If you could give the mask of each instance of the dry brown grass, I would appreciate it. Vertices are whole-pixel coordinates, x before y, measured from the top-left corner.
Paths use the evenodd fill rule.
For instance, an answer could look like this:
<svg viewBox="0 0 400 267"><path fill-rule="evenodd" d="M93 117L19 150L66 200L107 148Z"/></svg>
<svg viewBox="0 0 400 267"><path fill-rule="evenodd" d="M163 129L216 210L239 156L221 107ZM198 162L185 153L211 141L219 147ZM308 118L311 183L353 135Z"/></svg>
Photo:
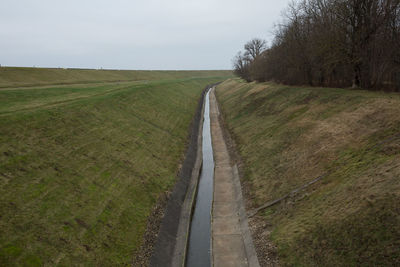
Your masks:
<svg viewBox="0 0 400 267"><path fill-rule="evenodd" d="M235 140L245 165L245 181L250 184L250 196L254 206L273 200L308 182L321 175L328 174L323 180L279 205L266 210L262 214L265 221L272 222L272 237L278 246L284 263L291 264L320 265L328 262L339 265L349 261L355 263L360 258L365 263L376 263L383 260L386 264L393 263L392 256L400 251L386 250L387 246L393 246L399 237L400 225L393 216L399 216L391 203L400 197L400 175L399 171L400 151L399 138L390 139L400 132L400 96L396 94L389 94L337 89L309 88L295 88L268 83L264 84L246 84L232 80L219 86L217 91L225 118ZM304 242L316 242L327 251L308 249L300 244ZM380 245L371 245L363 250L359 249L372 238ZM364 259L364 250L375 255L369 260ZM347 250L342 254L336 251L340 243ZM318 255L326 261L315 261L314 256ZM336 232L329 227L335 227L343 230ZM346 224L352 226L353 232L346 228ZM382 205L387 206L389 210L381 209Z"/></svg>

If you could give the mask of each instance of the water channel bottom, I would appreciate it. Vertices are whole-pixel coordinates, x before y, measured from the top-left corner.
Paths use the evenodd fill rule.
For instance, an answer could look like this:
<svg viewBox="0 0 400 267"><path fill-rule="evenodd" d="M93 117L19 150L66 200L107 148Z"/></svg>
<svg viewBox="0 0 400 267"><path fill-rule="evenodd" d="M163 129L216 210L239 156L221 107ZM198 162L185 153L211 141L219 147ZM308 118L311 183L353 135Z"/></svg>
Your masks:
<svg viewBox="0 0 400 267"><path fill-rule="evenodd" d="M211 212L213 196L214 161L210 126L210 115L209 90L206 95L204 111L204 118L202 134L202 153L203 161L201 174L199 182L195 208L192 219L190 231L189 242L187 257L186 266L191 267L204 267L211 266Z"/></svg>

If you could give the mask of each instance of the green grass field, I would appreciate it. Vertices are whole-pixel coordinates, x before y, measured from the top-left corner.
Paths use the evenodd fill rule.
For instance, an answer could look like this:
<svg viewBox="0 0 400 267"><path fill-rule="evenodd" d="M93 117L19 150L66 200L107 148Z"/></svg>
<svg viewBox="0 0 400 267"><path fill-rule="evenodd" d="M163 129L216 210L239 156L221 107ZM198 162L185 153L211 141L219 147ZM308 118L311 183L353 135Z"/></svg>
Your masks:
<svg viewBox="0 0 400 267"><path fill-rule="evenodd" d="M169 80L193 78L205 78L231 75L231 71L145 71L119 70L112 70L76 69L50 68L4 67L0 67L0 88L11 87L26 87L52 85L86 84L112 82L122 82L162 80Z"/></svg>
<svg viewBox="0 0 400 267"><path fill-rule="evenodd" d="M264 232L277 246L278 254L283 265L295 266L395 266L400 264L400 94L328 88L291 87L269 83L245 83L234 78L217 86L217 93L227 125L236 143L244 164L244 183L248 184L253 207L257 207L282 196L321 175L328 174L322 180L277 205L260 212Z"/></svg>
<svg viewBox="0 0 400 267"><path fill-rule="evenodd" d="M52 73L60 70L0 68L0 107L0 266L52 266L56 265L67 266L83 265L88 266L111 266L131 264L135 252L141 244L147 218L161 194L171 189L184 154L190 125L201 91L208 84L223 80L230 76L231 72L129 72L125 82L101 83L121 79L128 72L111 71L115 77L102 76L102 71L91 70L87 76L84 71L72 70L76 76L70 77L65 72L65 79ZM9 88L5 86L22 86L47 84L43 87ZM28 70L29 76L21 75ZM63 83L72 85L49 85Z"/></svg>

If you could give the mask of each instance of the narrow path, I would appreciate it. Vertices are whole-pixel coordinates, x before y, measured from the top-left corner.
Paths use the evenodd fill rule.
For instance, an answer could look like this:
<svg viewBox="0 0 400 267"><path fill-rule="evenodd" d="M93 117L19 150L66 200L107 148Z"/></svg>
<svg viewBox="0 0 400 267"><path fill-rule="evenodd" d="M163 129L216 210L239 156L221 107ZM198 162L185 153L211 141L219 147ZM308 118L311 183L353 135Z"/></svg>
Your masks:
<svg viewBox="0 0 400 267"><path fill-rule="evenodd" d="M210 109L211 131L215 165L214 178L214 197L212 209L212 264L216 267L222 266L226 267L235 266L259 266L257 257L249 229L243 200L241 190L240 182L237 170L237 166L231 163L229 153L223 136L223 132L219 120L219 112L215 94L215 89L212 89L210 95Z"/></svg>

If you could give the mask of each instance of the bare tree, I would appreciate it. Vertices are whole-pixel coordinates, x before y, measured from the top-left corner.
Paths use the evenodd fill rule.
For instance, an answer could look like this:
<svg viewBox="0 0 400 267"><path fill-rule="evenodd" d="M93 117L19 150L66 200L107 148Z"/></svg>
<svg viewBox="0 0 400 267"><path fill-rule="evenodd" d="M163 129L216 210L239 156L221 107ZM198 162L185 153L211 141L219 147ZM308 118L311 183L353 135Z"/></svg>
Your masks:
<svg viewBox="0 0 400 267"><path fill-rule="evenodd" d="M247 81L251 81L250 74L250 67L251 61L249 57L241 52L238 52L236 56L234 57L233 61L234 73L238 76Z"/></svg>
<svg viewBox="0 0 400 267"><path fill-rule="evenodd" d="M252 64L257 57L266 49L266 40L255 38L248 42L244 46L244 52L238 52L238 53L233 60L234 73L247 81L252 81L251 74L251 68Z"/></svg>
<svg viewBox="0 0 400 267"><path fill-rule="evenodd" d="M242 63L236 67L246 80L255 80L259 81L270 80L291 84L302 84L347 87L351 86L369 89L377 89L392 88L400 91L400 0L298 0L291 3L286 11L284 22L276 29L275 38L268 50L265 41L255 38L246 43L244 50L235 60Z"/></svg>
<svg viewBox="0 0 400 267"><path fill-rule="evenodd" d="M266 41L258 38L254 38L245 44L244 49L245 49L245 53L244 54L249 57L251 61L254 61L266 48Z"/></svg>

